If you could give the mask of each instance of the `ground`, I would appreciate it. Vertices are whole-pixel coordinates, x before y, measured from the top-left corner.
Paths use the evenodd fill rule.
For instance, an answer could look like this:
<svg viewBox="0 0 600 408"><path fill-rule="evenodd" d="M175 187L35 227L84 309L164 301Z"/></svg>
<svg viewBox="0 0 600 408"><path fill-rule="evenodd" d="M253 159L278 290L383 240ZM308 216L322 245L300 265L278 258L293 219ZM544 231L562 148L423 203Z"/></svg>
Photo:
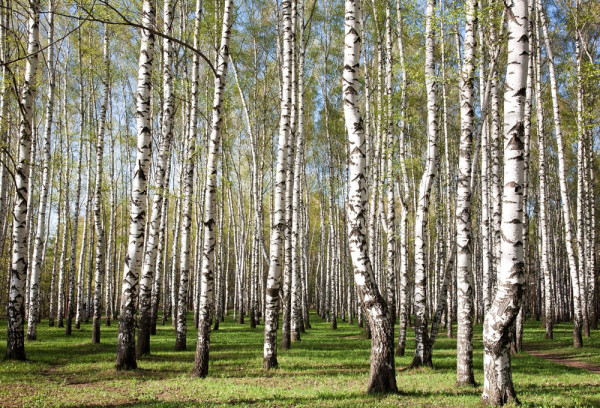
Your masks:
<svg viewBox="0 0 600 408"><path fill-rule="evenodd" d="M368 377L370 343L358 327L340 321L338 331L331 330L328 324L312 314L312 329L302 336L302 341L293 343L291 351L278 350L280 369L268 372L262 371L263 325L251 330L248 323L241 326L228 317L217 332L212 333L209 378L195 379L190 376L194 358L196 331L192 326L188 333L188 352L173 352L175 340L174 330L170 325L158 327L158 334L151 339L152 355L138 360L139 369L131 372L119 372L114 369L117 327L116 322L110 327L102 326L101 344L91 344L91 323L83 324L81 330L74 330L71 338L65 338L63 329L49 328L46 319L38 327L38 341L26 341L27 362L0 362L0 406L155 406L168 407L232 405L237 406L393 406L426 407L480 406L483 376L482 361L481 324L475 327L475 378L479 385L475 388L459 388L455 387L456 341L439 334L433 357L435 369L406 370L412 359L414 340L409 329L407 356L396 358L398 394L385 396L364 394ZM600 406L600 375L522 353L513 357L513 377L518 396L525 407ZM596 364L600 361L600 332L594 331L590 339L584 339L584 348L574 352L570 346L572 325L564 324L555 325L555 341L545 341L541 322L531 321L526 323L524 343L533 350L568 353L569 357ZM0 322L0 346L6 345L6 322Z"/></svg>

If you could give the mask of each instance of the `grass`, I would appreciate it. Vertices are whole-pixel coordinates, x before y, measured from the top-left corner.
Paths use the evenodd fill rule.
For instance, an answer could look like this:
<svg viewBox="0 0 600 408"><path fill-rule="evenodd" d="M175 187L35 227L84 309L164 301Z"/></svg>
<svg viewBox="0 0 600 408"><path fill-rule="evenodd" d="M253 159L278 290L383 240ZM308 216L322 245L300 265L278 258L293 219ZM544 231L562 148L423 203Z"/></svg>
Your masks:
<svg viewBox="0 0 600 408"><path fill-rule="evenodd" d="M170 326L158 327L158 334L152 337L152 355L138 360L138 371L120 372L114 369L117 327L115 323L109 328L102 326L102 343L91 345L91 324L83 324L81 330L74 330L72 338L65 338L63 329L49 328L45 319L38 329L38 341L26 341L27 362L0 362L0 406L149 406L171 407L231 405L238 406L394 406L427 407L479 406L483 380L482 363L481 325L475 327L475 379L481 384L474 388L455 388L456 341L439 335L434 352L435 369L404 370L411 362L415 339L409 337L406 357L396 357L399 394L386 396L365 394L369 368L370 342L356 326L340 322L338 330L332 331L327 324L312 314L312 329L303 335L301 342L293 343L291 350L278 352L280 370L262 371L262 346L264 325L250 330L248 323L240 325L228 318L211 337L211 361L209 377L202 380L189 377L194 359L196 329L190 329L188 335L188 352L174 352L175 333ZM518 396L525 407L600 406L600 376L585 371L556 364L523 353L513 357L513 376ZM526 325L524 343L548 347L568 347L571 335L568 324L556 325L554 341L545 341L541 322L530 321ZM591 339L584 339L585 346L576 356L597 363L599 352L598 332L594 332ZM6 325L4 321L0 330L0 344L5 345Z"/></svg>
<svg viewBox="0 0 600 408"><path fill-rule="evenodd" d="M569 359L581 361L598 366L600 366L600 332L591 330L591 336L588 338L584 338L583 347L578 349L572 348L573 340L573 325L568 323L559 323L554 326L553 330L554 336L554 340L545 340L545 331L540 328L540 330L535 330L528 338L530 347L535 350Z"/></svg>

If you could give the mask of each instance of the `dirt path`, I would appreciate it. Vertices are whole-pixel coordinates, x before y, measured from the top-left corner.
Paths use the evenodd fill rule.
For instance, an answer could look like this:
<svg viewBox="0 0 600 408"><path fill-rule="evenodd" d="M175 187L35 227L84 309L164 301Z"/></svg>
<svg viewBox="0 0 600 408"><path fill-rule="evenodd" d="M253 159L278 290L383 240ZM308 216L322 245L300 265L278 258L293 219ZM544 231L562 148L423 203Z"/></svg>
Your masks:
<svg viewBox="0 0 600 408"><path fill-rule="evenodd" d="M533 356L547 360L556 363L571 367L582 369L595 374L600 374L600 366L589 363L571 359L565 357L558 354L548 353L534 350L530 347L524 347L524 351Z"/></svg>

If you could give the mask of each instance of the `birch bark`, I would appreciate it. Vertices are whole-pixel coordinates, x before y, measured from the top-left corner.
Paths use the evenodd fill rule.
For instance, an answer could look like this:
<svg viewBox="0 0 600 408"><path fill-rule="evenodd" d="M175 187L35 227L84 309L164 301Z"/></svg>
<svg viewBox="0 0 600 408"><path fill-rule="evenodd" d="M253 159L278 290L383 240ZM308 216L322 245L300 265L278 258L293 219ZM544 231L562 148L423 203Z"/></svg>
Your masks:
<svg viewBox="0 0 600 408"><path fill-rule="evenodd" d="M356 285L361 296L363 307L368 316L372 332L371 364L370 375L367 392L397 392L395 373L393 330L389 317L387 306L377 287L367 248L365 214L367 202L366 194L365 171L366 156L363 123L359 109L359 90L358 75L360 64L360 20L360 9L359 2L355 0L345 0L345 29L343 87L343 100L345 123L350 152L349 163L349 194L347 210L349 227L348 232L349 243Z"/></svg>
<svg viewBox="0 0 600 408"><path fill-rule="evenodd" d="M524 262L522 217L523 205L523 187L524 111L529 54L528 15L527 0L517 0L507 6L508 48L506 79L506 91L504 96L504 179L501 233L502 239L500 268L497 272L497 292L484 322L483 342L484 348L484 385L482 401L490 405L503 405L511 401L518 402L512 381L509 332L519 311L522 296L525 266Z"/></svg>
<svg viewBox="0 0 600 408"><path fill-rule="evenodd" d="M217 184L217 172L219 157L219 151L221 139L221 129L223 117L222 110L223 101L229 55L229 44L231 32L233 4L231 0L225 0L223 14L221 39L218 51L217 71L214 82L214 90L207 164L203 228L204 240L201 283L200 305L198 335L195 361L192 376L203 378L208 375L211 315L213 309L214 297L215 240Z"/></svg>
<svg viewBox="0 0 600 408"><path fill-rule="evenodd" d="M149 0L144 0L142 7L143 13L141 35L141 45L138 69L138 81L136 101L137 151L131 188L129 240L123 273L116 364L116 369L133 369L137 368L135 344L135 323L138 295L139 275L143 252L146 211L147 182L148 182L152 148L150 108L151 78L153 65L155 36L151 30L154 26L156 17L153 3Z"/></svg>

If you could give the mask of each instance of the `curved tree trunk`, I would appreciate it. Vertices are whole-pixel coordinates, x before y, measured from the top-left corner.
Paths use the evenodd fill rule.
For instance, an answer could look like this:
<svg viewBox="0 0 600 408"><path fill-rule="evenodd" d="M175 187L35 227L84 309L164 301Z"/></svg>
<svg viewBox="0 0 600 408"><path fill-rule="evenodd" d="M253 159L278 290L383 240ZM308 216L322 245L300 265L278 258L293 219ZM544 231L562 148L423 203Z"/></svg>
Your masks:
<svg viewBox="0 0 600 408"><path fill-rule="evenodd" d="M367 314L372 331L371 368L367 392L397 392L394 355L394 335L386 304L377 287L367 249L365 213L367 202L366 196L365 169L366 158L364 149L365 145L362 120L359 110L359 92L358 74L360 63L360 10L358 0L345 0L345 32L343 86L343 100L345 123L350 152L349 173L348 224L348 237L356 285L361 296L363 308Z"/></svg>
<svg viewBox="0 0 600 408"><path fill-rule="evenodd" d="M497 292L484 322L483 342L484 348L484 387L482 397L483 402L492 405L502 405L511 401L518 402L512 381L510 358L510 331L519 311L522 295L525 267L524 263L522 218L523 204L523 188L524 111L529 50L528 19L527 0L515 0L508 8L508 55L504 101L504 181L501 230L502 240L500 268L497 272Z"/></svg>
<svg viewBox="0 0 600 408"><path fill-rule="evenodd" d="M565 229L565 240L573 297L573 309L574 313L573 320L573 347L578 348L583 346L582 336L583 316L582 310L580 277L573 247L573 241L569 201L567 186L564 154L563 139L559 109L558 92L554 64L554 59L550 42L545 16L542 5L541 0L536 0L538 22L542 31L545 42L550 76L550 86L552 98L554 126L557 141L559 170L558 171L562 212Z"/></svg>
<svg viewBox="0 0 600 408"><path fill-rule="evenodd" d="M138 294L139 275L144 247L144 235L146 212L147 183L152 150L150 107L151 79L153 64L155 38L153 32L142 28L141 33L141 45L138 69L138 82L136 102L137 140L137 152L131 189L129 241L125 261L123 274L116 365L116 369L133 369L137 368L135 344L135 323ZM144 0L142 26L154 29L156 15L153 3L149 0Z"/></svg>

